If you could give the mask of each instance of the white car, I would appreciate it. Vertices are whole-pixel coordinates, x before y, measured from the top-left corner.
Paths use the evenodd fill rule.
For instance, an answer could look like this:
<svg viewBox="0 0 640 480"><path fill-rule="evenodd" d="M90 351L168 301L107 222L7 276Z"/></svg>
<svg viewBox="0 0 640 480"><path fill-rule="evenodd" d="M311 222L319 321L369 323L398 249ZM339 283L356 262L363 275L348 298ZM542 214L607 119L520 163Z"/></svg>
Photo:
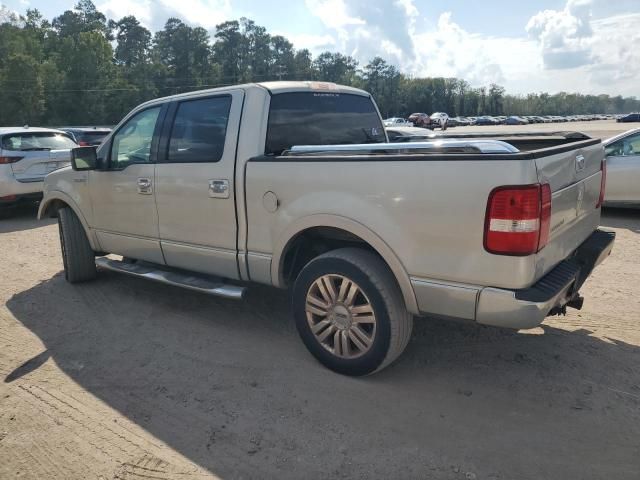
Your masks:
<svg viewBox="0 0 640 480"><path fill-rule="evenodd" d="M604 202L606 206L629 207L640 208L640 127L623 133L604 141L606 160L606 185Z"/></svg>
<svg viewBox="0 0 640 480"><path fill-rule="evenodd" d="M432 114L430 118L431 118L432 122L436 123L440 128L444 130L447 128L447 123L448 125L449 118L448 114L441 112L437 112Z"/></svg>
<svg viewBox="0 0 640 480"><path fill-rule="evenodd" d="M43 185L44 177L49 173L60 168L70 165L70 149L78 146L67 133L59 130L42 128L20 127L6 127L0 129L0 208L11 206L24 201L36 201L42 198Z"/></svg>
<svg viewBox="0 0 640 480"><path fill-rule="evenodd" d="M413 123L403 118L397 117L394 117L383 120L383 123L385 127L394 126L400 126L413 127L414 125Z"/></svg>

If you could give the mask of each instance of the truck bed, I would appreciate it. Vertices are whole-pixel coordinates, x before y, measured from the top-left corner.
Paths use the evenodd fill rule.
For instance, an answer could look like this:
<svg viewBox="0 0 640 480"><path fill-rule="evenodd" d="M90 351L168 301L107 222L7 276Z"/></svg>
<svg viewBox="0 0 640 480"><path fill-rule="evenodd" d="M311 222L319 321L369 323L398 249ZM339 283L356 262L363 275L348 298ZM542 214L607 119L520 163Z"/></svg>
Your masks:
<svg viewBox="0 0 640 480"><path fill-rule="evenodd" d="M319 213L319 204L324 214L357 219L373 232L378 232L398 255L412 277L472 285L519 289L529 287L575 250L598 227L600 210L596 207L600 191L602 152L601 141L582 134L569 133L549 135L533 133L524 135L448 135L417 143L303 146L293 147L279 156L267 155L252 158L247 165L247 212L250 225L248 243L248 251L270 252L277 239L273 237L290 219L303 217L312 205L314 214ZM493 255L483 248L483 235L487 200L494 187L508 185L530 185L549 183L552 194L552 216L549 244L537 254L525 257ZM275 219L263 217L262 193L268 190L285 192ZM577 168L577 158L583 159L582 168ZM252 192L263 192L254 199Z"/></svg>

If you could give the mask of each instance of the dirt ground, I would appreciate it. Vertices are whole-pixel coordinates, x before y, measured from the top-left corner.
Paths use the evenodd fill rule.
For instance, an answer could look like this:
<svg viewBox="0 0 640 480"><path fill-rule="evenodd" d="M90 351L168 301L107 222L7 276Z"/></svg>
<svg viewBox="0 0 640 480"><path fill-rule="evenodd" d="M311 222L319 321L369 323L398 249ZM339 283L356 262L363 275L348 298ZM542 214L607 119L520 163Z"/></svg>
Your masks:
<svg viewBox="0 0 640 480"><path fill-rule="evenodd" d="M539 329L516 332L428 318L418 320L408 350L393 366L374 376L358 379L337 376L316 363L299 340L288 310L287 293L267 288L252 288L245 303L224 300L103 271L91 284L71 285L64 281L55 222L34 220L35 209L21 209L0 222L0 479L264 479L368 478L393 479L639 479L640 464L640 211L606 210L601 223L619 234L614 252L584 285L585 309L549 319Z"/></svg>

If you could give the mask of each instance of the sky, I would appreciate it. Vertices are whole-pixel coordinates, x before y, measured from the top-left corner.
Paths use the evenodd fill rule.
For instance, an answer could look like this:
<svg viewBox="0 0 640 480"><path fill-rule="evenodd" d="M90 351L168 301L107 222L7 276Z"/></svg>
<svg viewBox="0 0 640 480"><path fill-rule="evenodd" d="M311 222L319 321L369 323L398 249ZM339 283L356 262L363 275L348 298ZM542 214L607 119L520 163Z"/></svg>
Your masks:
<svg viewBox="0 0 640 480"><path fill-rule="evenodd" d="M204 27L214 36L216 23L245 16L266 27L270 33L284 35L298 48L307 48L316 54L325 50L336 51L353 56L363 65L374 56L381 56L407 74L415 76L442 76L463 78L475 86L487 85L492 82L505 86L509 93L521 94L544 91L554 93L560 91L640 97L640 0L276 0L93 0L99 10L115 20L132 13L151 31L160 30L168 17L175 16L190 24ZM22 13L28 8L37 8L49 19L74 6L76 0L0 0L9 9Z"/></svg>

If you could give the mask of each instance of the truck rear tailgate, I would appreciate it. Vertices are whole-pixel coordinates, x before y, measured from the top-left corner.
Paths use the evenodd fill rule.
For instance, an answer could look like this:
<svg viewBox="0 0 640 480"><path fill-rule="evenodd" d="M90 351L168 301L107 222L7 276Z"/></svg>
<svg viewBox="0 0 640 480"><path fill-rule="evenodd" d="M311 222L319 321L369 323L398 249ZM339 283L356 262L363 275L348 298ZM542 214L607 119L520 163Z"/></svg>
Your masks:
<svg viewBox="0 0 640 480"><path fill-rule="evenodd" d="M583 243L598 226L600 219L600 210L597 206L600 194L602 173L601 168L604 157L604 150L602 144L598 143L554 154L549 156L541 155L535 160L539 182L549 184L552 192L552 205L549 243L536 255L536 268L535 279L538 280L560 262L569 256L579 245Z"/></svg>

